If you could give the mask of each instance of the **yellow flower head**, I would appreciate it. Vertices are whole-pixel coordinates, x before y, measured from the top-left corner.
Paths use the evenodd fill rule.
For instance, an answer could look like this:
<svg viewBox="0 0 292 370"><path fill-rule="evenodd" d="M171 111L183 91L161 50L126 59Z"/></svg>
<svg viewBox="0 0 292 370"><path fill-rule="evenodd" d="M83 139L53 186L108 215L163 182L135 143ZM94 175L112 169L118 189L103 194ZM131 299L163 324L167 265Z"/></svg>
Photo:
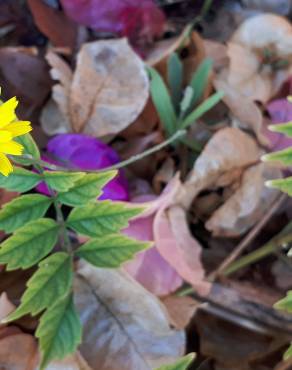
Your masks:
<svg viewBox="0 0 292 370"><path fill-rule="evenodd" d="M17 142L13 140L15 137L23 135L31 131L32 130L30 121L19 121L16 116L15 110L18 104L16 97L13 97L1 105L0 106L0 171L4 176L8 176L13 170L12 164L6 155L21 155L23 150L23 146Z"/></svg>

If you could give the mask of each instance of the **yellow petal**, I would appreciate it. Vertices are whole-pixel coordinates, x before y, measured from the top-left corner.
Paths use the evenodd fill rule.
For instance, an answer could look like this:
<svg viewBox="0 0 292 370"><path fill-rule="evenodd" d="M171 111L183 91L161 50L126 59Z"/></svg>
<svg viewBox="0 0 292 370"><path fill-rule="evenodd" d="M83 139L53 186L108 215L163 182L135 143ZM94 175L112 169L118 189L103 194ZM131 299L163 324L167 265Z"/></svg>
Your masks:
<svg viewBox="0 0 292 370"><path fill-rule="evenodd" d="M0 128L2 128L4 127L11 122L16 119L16 117L15 110L18 104L16 97L14 97L12 98L0 105Z"/></svg>
<svg viewBox="0 0 292 370"><path fill-rule="evenodd" d="M0 143L0 153L15 155L21 155L23 150L23 146L20 144L14 141L8 141L10 142Z"/></svg>
<svg viewBox="0 0 292 370"><path fill-rule="evenodd" d="M4 154L0 153L0 174L1 172L4 176L8 176L13 170L12 164L11 164L9 160Z"/></svg>
<svg viewBox="0 0 292 370"><path fill-rule="evenodd" d="M17 122L10 123L4 127L5 130L10 132L13 138L14 137L15 137L23 135L31 131L32 130L31 123L28 121L15 121ZM1 130L0 132L1 134Z"/></svg>
<svg viewBox="0 0 292 370"><path fill-rule="evenodd" d="M0 143L2 143L7 142L12 140L12 135L9 131L3 130L0 129Z"/></svg>

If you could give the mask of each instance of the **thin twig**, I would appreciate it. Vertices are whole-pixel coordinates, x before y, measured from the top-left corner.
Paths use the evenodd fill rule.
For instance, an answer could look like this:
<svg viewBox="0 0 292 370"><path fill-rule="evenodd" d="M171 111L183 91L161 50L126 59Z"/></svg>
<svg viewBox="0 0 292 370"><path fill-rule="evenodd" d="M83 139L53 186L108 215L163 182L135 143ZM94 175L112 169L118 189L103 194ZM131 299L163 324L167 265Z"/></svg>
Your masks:
<svg viewBox="0 0 292 370"><path fill-rule="evenodd" d="M252 229L246 236L231 253L220 265L214 272L209 275L208 280L214 281L234 260L238 258L248 245L252 242L262 229L269 220L274 213L284 202L287 198L287 194L281 194L276 200L271 207L264 216Z"/></svg>

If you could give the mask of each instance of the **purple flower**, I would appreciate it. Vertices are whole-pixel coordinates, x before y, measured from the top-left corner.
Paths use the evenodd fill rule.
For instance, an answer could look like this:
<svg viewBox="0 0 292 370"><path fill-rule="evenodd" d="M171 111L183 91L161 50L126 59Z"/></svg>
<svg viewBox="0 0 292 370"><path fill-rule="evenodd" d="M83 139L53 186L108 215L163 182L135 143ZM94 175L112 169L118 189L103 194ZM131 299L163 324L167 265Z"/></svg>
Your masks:
<svg viewBox="0 0 292 370"><path fill-rule="evenodd" d="M59 134L49 141L47 145L47 154L43 158L48 162L72 169L81 170L96 170L105 168L114 165L120 161L117 153L110 147L98 139L93 137L81 134ZM108 199L123 201L128 200L128 190L127 183L121 170L118 175L103 188L103 194L98 198L102 200ZM45 184L40 184L37 188L41 193L49 194Z"/></svg>

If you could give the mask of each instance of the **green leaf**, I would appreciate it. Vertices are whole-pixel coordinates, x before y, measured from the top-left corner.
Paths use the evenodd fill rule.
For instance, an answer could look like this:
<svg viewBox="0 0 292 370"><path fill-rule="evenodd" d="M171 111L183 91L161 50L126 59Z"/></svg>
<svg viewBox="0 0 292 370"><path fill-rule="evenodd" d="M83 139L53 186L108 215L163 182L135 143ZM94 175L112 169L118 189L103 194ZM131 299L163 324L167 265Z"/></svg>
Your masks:
<svg viewBox="0 0 292 370"><path fill-rule="evenodd" d="M44 180L49 187L57 191L64 192L68 191L68 190L74 186L75 182L82 178L86 174L82 172L73 172L51 171L44 171L43 174Z"/></svg>
<svg viewBox="0 0 292 370"><path fill-rule="evenodd" d="M179 58L177 53L173 52L168 59L167 63L168 83L170 87L171 94L172 100L174 107L178 110L182 94L183 72L183 67L182 63Z"/></svg>
<svg viewBox="0 0 292 370"><path fill-rule="evenodd" d="M183 129L188 127L192 124L203 115L212 108L221 100L225 93L221 92L217 92L203 102L192 112L184 119L181 125L180 129Z"/></svg>
<svg viewBox="0 0 292 370"><path fill-rule="evenodd" d="M208 82L208 78L210 74L212 68L213 62L210 58L207 58L201 63L195 72L191 80L190 85L194 91L191 103L191 106L193 106L199 102L202 98Z"/></svg>
<svg viewBox="0 0 292 370"><path fill-rule="evenodd" d="M40 175L31 171L18 167L14 167L14 171L7 177L0 175L0 187L11 191L24 192L28 191L35 187L41 180L41 179Z"/></svg>
<svg viewBox="0 0 292 370"><path fill-rule="evenodd" d="M288 313L292 313L292 290L287 292L286 297L277 302L274 306L276 309L283 310L287 311Z"/></svg>
<svg viewBox="0 0 292 370"><path fill-rule="evenodd" d="M180 109L182 117L183 115L189 108L190 107L193 95L193 88L189 86L188 85L186 89L185 89L183 98L180 104Z"/></svg>
<svg viewBox="0 0 292 370"><path fill-rule="evenodd" d="M86 175L77 181L75 183L71 189L66 192L61 192L58 196L58 200L62 203L71 206L77 206L84 205L93 200L94 200L102 194L102 188L112 179L117 175L117 171L107 171L109 172L92 173Z"/></svg>
<svg viewBox="0 0 292 370"><path fill-rule="evenodd" d="M292 343L291 343L288 349L285 351L284 356L284 360L287 360L292 357Z"/></svg>
<svg viewBox="0 0 292 370"><path fill-rule="evenodd" d="M45 369L49 362L56 359L61 360L66 356L76 351L77 347L81 342L82 328L79 317L75 309L72 295L70 295L58 301L43 314L36 332L36 336L39 340L42 356L40 368Z"/></svg>
<svg viewBox="0 0 292 370"><path fill-rule="evenodd" d="M281 133L289 137L292 137L292 121L287 123L271 125L268 127L270 131Z"/></svg>
<svg viewBox="0 0 292 370"><path fill-rule="evenodd" d="M60 299L68 295L72 285L73 270L71 257L66 252L57 252L39 263L39 268L30 279L27 284L27 288L21 299L21 305L4 320L7 322L18 319L24 315L29 313L34 316L36 315L45 309L51 306Z"/></svg>
<svg viewBox="0 0 292 370"><path fill-rule="evenodd" d="M79 233L91 236L102 236L109 233L111 234L119 231L119 230L128 226L128 220L142 212L143 208L135 208L125 203L106 201L99 201L99 202L86 205L86 206L74 208L71 212L67 220L67 225Z"/></svg>
<svg viewBox="0 0 292 370"><path fill-rule="evenodd" d="M21 227L11 236L2 243L1 242L0 257L0 264L7 264L6 268L8 271L20 268L25 269L31 267L43 258L52 250L56 243L60 226L52 219L46 218L41 218L41 219L33 221Z"/></svg>
<svg viewBox="0 0 292 370"><path fill-rule="evenodd" d="M292 147L276 152L267 154L262 157L263 162L264 161L268 161L279 162L287 166L288 166L292 165Z"/></svg>
<svg viewBox="0 0 292 370"><path fill-rule="evenodd" d="M29 195L24 195L17 198L4 205L0 212L0 229L5 231L6 233L10 233L29 222L38 219L44 215L48 209L52 202L51 198L38 194L27 194Z"/></svg>
<svg viewBox="0 0 292 370"><path fill-rule="evenodd" d="M276 188L286 193L291 196L292 196L292 176L282 179L270 180L265 183L268 187Z"/></svg>
<svg viewBox="0 0 292 370"><path fill-rule="evenodd" d="M119 267L122 263L133 258L134 255L138 252L145 249L149 246L149 243L138 241L127 237L122 235L117 234L115 235L109 235L102 237L92 239L87 242L83 245L77 250L76 255L84 259L93 265L97 267L104 268L115 268Z"/></svg>
<svg viewBox="0 0 292 370"><path fill-rule="evenodd" d="M152 99L155 106L158 114L163 124L167 134L170 136L176 131L176 123L177 119L174 108L172 104L170 96L166 86L159 74L156 70L152 68L148 68L151 80L150 81L150 90Z"/></svg>
<svg viewBox="0 0 292 370"><path fill-rule="evenodd" d="M170 365L166 365L162 366L155 370L187 370L190 364L191 364L195 357L195 353L191 353L181 358L175 363Z"/></svg>
<svg viewBox="0 0 292 370"><path fill-rule="evenodd" d="M27 155L28 159L20 158L17 156L13 156L13 161L20 164L25 165L29 165L33 162L29 159L29 157L37 159L40 159L40 152L37 145L34 140L30 134L26 134L26 135L19 136L14 139L16 141L21 144L24 148L23 155Z"/></svg>

